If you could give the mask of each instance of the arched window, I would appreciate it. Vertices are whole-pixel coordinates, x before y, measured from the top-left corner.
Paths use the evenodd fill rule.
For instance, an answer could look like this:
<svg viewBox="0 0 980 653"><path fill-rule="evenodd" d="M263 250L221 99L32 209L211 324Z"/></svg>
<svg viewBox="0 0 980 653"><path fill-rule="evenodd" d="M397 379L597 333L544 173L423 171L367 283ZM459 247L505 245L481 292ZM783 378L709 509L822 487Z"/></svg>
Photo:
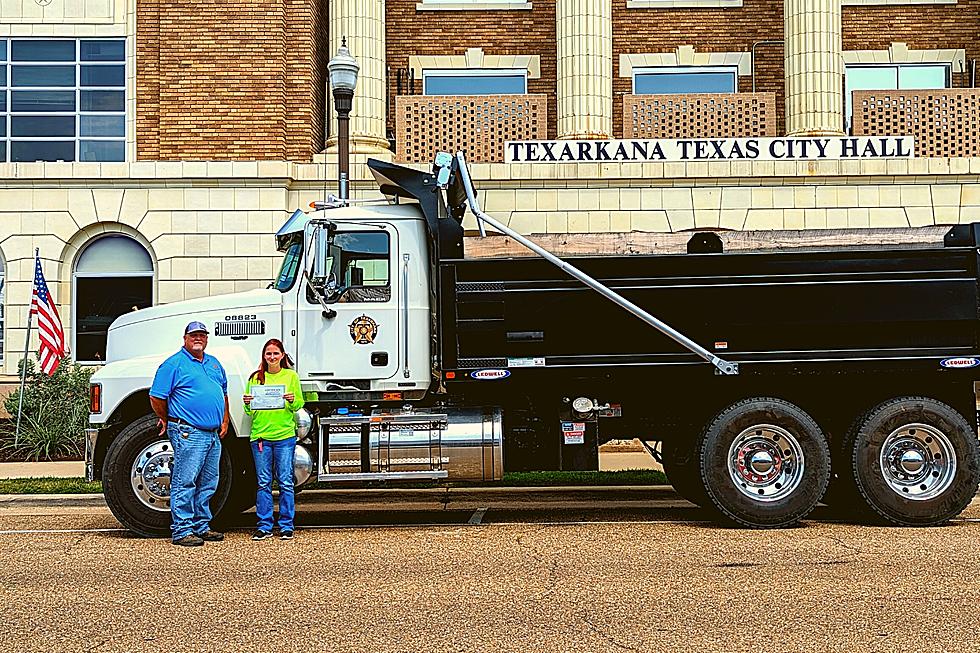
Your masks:
<svg viewBox="0 0 980 653"><path fill-rule="evenodd" d="M107 235L89 242L82 251L77 261L73 277L73 328L74 340L73 350L75 361L97 363L105 360L108 327L113 320L124 313L152 305L153 293L153 265L149 254L144 247L130 237L119 235Z"/></svg>

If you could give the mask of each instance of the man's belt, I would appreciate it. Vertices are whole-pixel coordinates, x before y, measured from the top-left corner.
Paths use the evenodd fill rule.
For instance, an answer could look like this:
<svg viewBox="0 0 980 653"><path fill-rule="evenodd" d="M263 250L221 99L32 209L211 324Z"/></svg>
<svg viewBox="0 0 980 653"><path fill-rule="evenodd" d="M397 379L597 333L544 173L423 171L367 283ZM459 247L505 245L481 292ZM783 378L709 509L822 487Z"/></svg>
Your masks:
<svg viewBox="0 0 980 653"><path fill-rule="evenodd" d="M168 417L167 421L178 426L187 426L196 430L207 432L217 432L220 427L212 427L210 428L200 427L190 423L185 420L169 416Z"/></svg>

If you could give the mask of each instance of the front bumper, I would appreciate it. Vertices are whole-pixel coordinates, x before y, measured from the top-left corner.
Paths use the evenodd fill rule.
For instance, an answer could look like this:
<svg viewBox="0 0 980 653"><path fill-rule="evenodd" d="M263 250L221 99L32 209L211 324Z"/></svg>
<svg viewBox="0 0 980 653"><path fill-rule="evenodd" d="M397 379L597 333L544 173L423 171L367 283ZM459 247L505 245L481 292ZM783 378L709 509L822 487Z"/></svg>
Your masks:
<svg viewBox="0 0 980 653"><path fill-rule="evenodd" d="M96 446L98 438L99 429L90 428L85 430L85 471L86 481L90 482L96 480L94 465Z"/></svg>

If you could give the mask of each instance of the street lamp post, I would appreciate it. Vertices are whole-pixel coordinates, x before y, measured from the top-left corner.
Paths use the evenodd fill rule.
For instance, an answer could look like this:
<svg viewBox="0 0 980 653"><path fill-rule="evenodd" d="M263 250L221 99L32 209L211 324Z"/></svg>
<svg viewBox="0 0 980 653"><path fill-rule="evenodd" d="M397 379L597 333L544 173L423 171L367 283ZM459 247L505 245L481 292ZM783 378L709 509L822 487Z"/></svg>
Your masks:
<svg viewBox="0 0 980 653"><path fill-rule="evenodd" d="M329 77L338 121L338 137L337 141L338 155L338 172L339 198L344 201L349 199L348 185L349 181L349 118L352 107L352 103L357 81L359 66L346 46L346 37L343 37L341 46L336 55L328 64Z"/></svg>

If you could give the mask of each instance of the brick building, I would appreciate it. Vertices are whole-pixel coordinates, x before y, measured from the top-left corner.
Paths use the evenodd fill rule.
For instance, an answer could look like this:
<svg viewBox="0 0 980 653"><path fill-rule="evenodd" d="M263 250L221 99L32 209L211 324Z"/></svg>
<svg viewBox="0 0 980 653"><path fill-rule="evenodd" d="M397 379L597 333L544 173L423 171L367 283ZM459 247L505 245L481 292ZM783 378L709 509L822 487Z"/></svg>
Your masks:
<svg viewBox="0 0 980 653"><path fill-rule="evenodd" d="M103 356L105 327L119 312L142 306L266 286L279 263L271 235L291 211L334 189L336 162L326 64L344 36L361 67L351 126L354 195L374 193L364 161L372 156L425 165L436 150L466 148L487 210L525 233L675 232L693 229L771 230L919 228L980 219L980 97L976 90L976 61L980 56L980 0L221 0L0 0L0 262L3 272L3 372L14 373L22 344L33 273L33 251L38 248L76 359L95 363ZM504 163L505 140L657 138L827 135L915 135L916 158L871 160L606 162L549 164Z"/></svg>

